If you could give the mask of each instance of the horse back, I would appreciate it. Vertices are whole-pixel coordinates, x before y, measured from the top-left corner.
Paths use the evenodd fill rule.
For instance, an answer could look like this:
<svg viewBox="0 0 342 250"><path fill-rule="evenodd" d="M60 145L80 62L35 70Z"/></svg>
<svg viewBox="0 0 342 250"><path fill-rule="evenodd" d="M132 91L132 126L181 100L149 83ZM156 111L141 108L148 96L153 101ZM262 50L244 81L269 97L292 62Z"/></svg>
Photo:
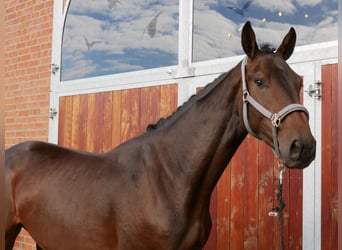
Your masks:
<svg viewBox="0 0 342 250"><path fill-rule="evenodd" d="M102 177L108 175L109 170L113 169L110 162L105 160L104 155L83 152L66 148L45 142L31 141L18 144L5 151L5 177L12 187L18 189L25 185L28 189L32 185L42 186L43 183L50 186L54 185L62 187L66 185L70 185L70 187L77 188L79 184L80 187L90 180L98 180Z"/></svg>

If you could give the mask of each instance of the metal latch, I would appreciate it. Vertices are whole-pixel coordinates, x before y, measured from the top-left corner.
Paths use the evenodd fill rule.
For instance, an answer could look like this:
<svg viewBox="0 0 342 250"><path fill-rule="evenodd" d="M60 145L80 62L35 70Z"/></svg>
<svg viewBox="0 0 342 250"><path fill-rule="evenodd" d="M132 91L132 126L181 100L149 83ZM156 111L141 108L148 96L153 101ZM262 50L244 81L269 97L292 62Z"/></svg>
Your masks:
<svg viewBox="0 0 342 250"><path fill-rule="evenodd" d="M321 82L317 81L316 83L309 85L309 88L304 92L308 93L309 96L319 100L322 96L321 89Z"/></svg>

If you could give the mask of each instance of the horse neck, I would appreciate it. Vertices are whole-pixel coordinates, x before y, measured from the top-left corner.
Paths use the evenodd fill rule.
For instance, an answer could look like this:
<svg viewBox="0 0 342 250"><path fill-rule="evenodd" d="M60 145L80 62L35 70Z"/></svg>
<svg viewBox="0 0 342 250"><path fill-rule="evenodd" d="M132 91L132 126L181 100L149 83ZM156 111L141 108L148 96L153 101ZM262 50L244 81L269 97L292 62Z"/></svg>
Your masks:
<svg viewBox="0 0 342 250"><path fill-rule="evenodd" d="M159 144L164 146L166 154L163 156L167 164L162 164L166 168L169 176L171 172L176 176L175 179L182 190L188 190L189 194L210 198L210 194L229 161L246 135L246 131L242 123L242 104L241 77L238 65L225 76L221 76L218 81L211 84L194 97L194 100L182 107L183 110L178 112L170 118L171 120L161 131ZM198 192L203 192L203 195L198 195Z"/></svg>

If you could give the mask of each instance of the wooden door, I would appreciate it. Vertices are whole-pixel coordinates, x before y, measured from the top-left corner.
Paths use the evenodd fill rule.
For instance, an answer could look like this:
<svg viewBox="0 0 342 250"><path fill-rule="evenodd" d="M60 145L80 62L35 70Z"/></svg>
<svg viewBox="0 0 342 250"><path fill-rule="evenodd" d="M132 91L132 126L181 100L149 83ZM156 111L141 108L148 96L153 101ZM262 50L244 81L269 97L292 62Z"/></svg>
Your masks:
<svg viewBox="0 0 342 250"><path fill-rule="evenodd" d="M106 152L123 142L144 132L148 124L157 122L160 117L165 117L171 114L177 107L178 88L176 84L151 87L87 94L61 97L59 103L59 117L58 144L69 147L92 152Z"/></svg>

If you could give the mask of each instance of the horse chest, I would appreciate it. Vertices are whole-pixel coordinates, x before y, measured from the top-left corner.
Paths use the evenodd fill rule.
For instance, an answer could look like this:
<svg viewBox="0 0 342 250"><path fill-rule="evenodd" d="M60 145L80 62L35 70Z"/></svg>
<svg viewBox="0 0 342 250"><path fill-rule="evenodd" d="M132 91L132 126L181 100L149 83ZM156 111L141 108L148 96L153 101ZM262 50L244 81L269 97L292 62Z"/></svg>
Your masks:
<svg viewBox="0 0 342 250"><path fill-rule="evenodd" d="M204 218L196 218L183 214L175 214L173 211L155 208L146 213L140 213L136 218L132 219L133 224L125 224L122 231L122 237L121 241L125 246L119 249L154 249L177 250L202 249L207 239L210 232L210 220L208 221L209 215Z"/></svg>
<svg viewBox="0 0 342 250"><path fill-rule="evenodd" d="M203 223L197 222L185 226L182 231L178 225L170 226L166 229L164 226L158 225L152 225L148 223L143 223L139 225L126 225L123 229L119 238L119 249L146 249L150 250L154 249L177 250L202 249L206 241L207 237L207 231Z"/></svg>
<svg viewBox="0 0 342 250"><path fill-rule="evenodd" d="M167 250L198 249L202 249L209 235L211 226L209 211L207 201L202 199L189 202L181 193L177 187L167 188L163 185L154 181L150 182L151 179L155 180L157 178L148 178L148 175L135 175L135 179L126 177L124 184L120 185L122 187L126 185L125 191L125 196L120 196L115 206L116 212L116 218L119 219L118 224L119 231L118 236L120 244L120 249L163 249Z"/></svg>

